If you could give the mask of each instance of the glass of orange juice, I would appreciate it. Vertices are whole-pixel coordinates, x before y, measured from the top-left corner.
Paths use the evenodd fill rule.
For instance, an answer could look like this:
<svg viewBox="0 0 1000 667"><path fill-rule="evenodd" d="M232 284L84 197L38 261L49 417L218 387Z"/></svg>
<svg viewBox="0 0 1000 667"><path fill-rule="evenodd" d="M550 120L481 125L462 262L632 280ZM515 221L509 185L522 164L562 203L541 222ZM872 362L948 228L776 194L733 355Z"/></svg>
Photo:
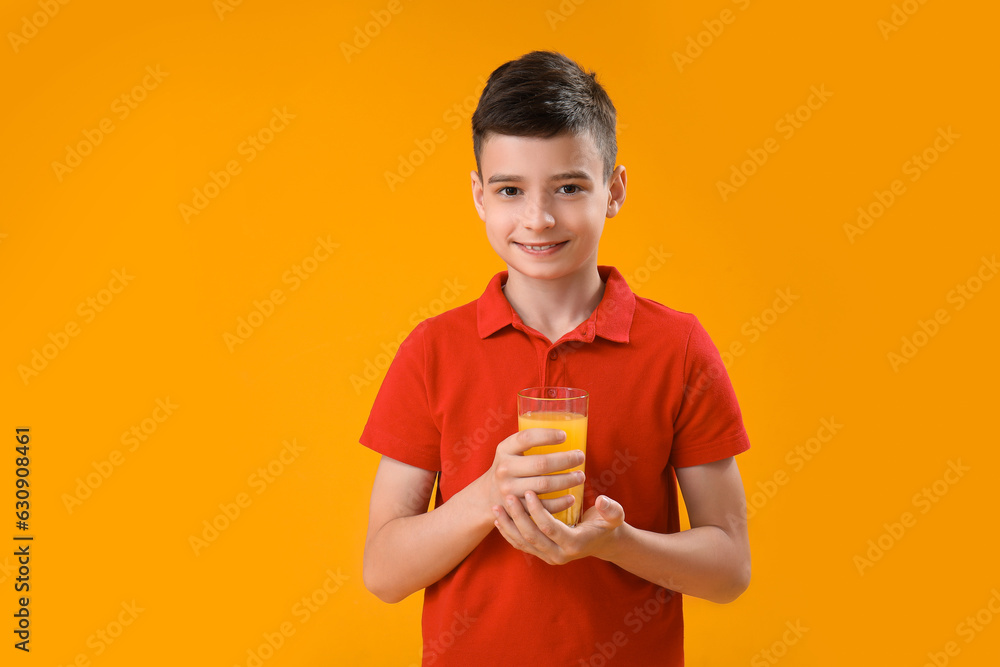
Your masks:
<svg viewBox="0 0 1000 667"><path fill-rule="evenodd" d="M582 389L563 387L533 387L518 391L518 431L530 428L551 428L563 430L567 436L564 442L553 445L531 447L523 455L547 454L578 449L586 453L586 443L589 393ZM570 526L575 526L580 518L584 485L580 484L568 490L574 497L574 503L570 508L554 514L555 518ZM539 494L542 499L558 498L567 494L566 490ZM559 473L584 469L584 462Z"/></svg>

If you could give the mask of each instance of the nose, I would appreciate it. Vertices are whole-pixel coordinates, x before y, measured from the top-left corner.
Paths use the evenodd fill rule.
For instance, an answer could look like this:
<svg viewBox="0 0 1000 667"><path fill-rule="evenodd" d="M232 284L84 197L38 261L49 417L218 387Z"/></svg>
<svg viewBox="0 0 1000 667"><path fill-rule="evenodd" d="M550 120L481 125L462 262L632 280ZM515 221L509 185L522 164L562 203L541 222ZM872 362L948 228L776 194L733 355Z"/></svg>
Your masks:
<svg viewBox="0 0 1000 667"><path fill-rule="evenodd" d="M521 216L522 220L522 224L525 228L535 230L541 230L551 228L555 223L555 218L549 211L548 205L549 201L545 194L543 193L528 199Z"/></svg>

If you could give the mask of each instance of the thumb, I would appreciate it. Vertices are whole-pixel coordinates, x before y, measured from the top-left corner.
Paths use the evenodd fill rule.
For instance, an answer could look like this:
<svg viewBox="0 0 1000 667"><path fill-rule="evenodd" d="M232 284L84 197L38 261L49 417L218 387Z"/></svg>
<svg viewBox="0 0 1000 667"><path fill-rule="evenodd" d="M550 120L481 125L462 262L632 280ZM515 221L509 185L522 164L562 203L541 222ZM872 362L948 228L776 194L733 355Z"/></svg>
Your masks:
<svg viewBox="0 0 1000 667"><path fill-rule="evenodd" d="M602 517L609 522L615 522L624 520L624 509L620 504L607 496L602 495L597 500L596 505Z"/></svg>

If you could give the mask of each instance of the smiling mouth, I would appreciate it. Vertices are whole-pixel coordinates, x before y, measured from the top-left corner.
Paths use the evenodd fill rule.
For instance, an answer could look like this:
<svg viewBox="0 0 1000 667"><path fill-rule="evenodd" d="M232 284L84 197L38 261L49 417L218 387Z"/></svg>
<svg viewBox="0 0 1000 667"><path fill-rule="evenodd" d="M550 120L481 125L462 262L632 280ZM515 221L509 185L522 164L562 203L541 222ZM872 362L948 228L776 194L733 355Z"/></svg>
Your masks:
<svg viewBox="0 0 1000 667"><path fill-rule="evenodd" d="M562 245L566 243L566 241L562 242L542 245L533 245L518 243L517 244L529 250L536 252L540 252L548 250Z"/></svg>

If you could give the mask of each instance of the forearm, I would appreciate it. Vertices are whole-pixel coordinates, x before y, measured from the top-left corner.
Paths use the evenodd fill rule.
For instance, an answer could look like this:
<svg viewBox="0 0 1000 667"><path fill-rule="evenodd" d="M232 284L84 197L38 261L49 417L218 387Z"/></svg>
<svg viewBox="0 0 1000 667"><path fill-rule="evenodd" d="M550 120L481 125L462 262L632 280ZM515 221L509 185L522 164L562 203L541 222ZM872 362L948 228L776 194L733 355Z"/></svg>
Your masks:
<svg viewBox="0 0 1000 667"><path fill-rule="evenodd" d="M609 545L606 553L599 556L638 576L678 592L720 603L734 601L748 587L750 576L749 545L739 543L721 528L713 525L701 526L670 534L660 534L635 528L625 523L618 529L619 533Z"/></svg>
<svg viewBox="0 0 1000 667"><path fill-rule="evenodd" d="M477 480L432 511L394 519L388 522L370 539L364 555L363 577L367 588L385 602L396 602L438 581L462 561L493 528L493 515L479 497Z"/></svg>

